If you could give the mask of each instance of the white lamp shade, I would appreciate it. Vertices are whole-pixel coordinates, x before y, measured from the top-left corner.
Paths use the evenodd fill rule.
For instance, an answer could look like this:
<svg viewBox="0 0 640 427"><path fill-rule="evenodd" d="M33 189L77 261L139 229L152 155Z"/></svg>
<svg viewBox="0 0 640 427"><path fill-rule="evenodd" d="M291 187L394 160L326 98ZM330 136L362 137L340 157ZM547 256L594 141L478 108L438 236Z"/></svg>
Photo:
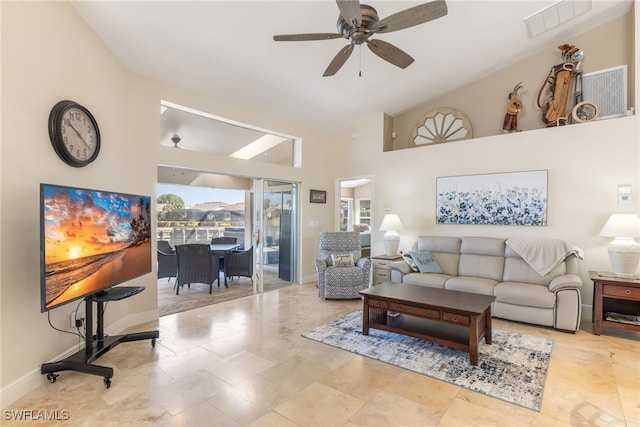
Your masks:
<svg viewBox="0 0 640 427"><path fill-rule="evenodd" d="M640 217L636 214L631 213L629 214L611 214L611 215L605 225L600 232L600 236L607 237L636 237L640 236Z"/></svg>
<svg viewBox="0 0 640 427"><path fill-rule="evenodd" d="M382 231L393 231L402 230L403 228L400 218L397 214L386 214L381 224L380 229Z"/></svg>

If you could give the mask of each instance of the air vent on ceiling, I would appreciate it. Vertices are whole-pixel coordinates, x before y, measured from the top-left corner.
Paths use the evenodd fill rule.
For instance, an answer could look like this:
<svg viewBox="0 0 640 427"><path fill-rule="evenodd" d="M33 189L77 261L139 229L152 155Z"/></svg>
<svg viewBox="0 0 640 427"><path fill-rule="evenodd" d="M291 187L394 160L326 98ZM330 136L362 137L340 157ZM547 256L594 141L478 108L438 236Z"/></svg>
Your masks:
<svg viewBox="0 0 640 427"><path fill-rule="evenodd" d="M561 0L523 19L528 27L529 36L532 38L552 29L577 16L584 14L592 9L592 0Z"/></svg>

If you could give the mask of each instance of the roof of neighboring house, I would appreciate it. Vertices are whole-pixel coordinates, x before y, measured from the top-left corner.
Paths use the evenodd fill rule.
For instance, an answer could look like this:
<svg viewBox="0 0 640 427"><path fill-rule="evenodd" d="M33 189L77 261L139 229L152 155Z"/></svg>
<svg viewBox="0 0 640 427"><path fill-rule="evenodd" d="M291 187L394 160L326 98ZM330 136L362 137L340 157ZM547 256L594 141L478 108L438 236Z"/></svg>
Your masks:
<svg viewBox="0 0 640 427"><path fill-rule="evenodd" d="M203 203L199 203L189 208L194 209L195 209L207 212L208 211L215 211L224 210L228 205L228 203L222 202L207 202Z"/></svg>
<svg viewBox="0 0 640 427"><path fill-rule="evenodd" d="M245 203L234 203L236 204L231 204L225 207L224 210L227 211L244 211L245 209Z"/></svg>

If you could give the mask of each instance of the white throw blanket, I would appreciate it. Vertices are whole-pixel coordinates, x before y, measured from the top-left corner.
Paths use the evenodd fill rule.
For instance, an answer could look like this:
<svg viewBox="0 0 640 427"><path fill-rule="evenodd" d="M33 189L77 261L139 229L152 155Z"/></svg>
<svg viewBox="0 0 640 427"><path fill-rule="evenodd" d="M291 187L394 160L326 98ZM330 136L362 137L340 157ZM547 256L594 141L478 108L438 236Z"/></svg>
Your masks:
<svg viewBox="0 0 640 427"><path fill-rule="evenodd" d="M530 266L539 274L544 277L547 274L563 261L568 256L574 254L581 259L585 256L582 250L562 240L556 239L521 238L515 237L507 239L506 244L522 258Z"/></svg>

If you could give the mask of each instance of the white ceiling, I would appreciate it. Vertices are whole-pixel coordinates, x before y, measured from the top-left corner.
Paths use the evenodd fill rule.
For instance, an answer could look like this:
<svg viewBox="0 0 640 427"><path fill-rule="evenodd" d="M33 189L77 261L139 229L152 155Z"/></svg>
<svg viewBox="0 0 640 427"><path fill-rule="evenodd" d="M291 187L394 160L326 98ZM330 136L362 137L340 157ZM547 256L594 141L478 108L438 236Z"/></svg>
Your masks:
<svg viewBox="0 0 640 427"><path fill-rule="evenodd" d="M237 151L259 141L267 135L264 131L228 123L203 112L198 112L192 109L177 108L174 103L174 107L162 108L161 121L160 145L223 156L231 156ZM271 135L276 139L277 145L267 149L255 151L251 160L292 166L293 161L293 139L280 135Z"/></svg>
<svg viewBox="0 0 640 427"><path fill-rule="evenodd" d="M321 32L337 32L338 7L334 1L237 1L72 1L73 5L104 42L131 71L206 95L221 101L323 132L340 131L375 113L397 114L431 98L455 89L542 50L555 49L556 45L571 42L572 37L629 11L633 0L593 0L591 11L533 39L529 38L523 19L554 2L545 0L447 0L448 15L428 23L395 32L374 36L397 46L415 58L415 62L404 71L377 57L365 47L356 49L342 69L333 77L322 77L324 70L339 50L347 44L345 39L298 42L274 42L272 36L278 34ZM371 1L365 2L376 8L380 19L423 2L419 1Z"/></svg>

